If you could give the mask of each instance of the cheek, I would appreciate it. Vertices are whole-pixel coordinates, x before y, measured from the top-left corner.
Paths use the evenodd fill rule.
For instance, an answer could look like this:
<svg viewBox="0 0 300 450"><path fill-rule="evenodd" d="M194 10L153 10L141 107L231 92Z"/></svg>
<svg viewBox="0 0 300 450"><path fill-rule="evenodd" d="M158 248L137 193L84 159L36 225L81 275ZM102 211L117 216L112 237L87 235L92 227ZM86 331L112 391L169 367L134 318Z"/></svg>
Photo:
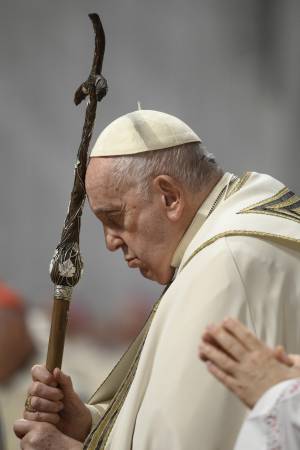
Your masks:
<svg viewBox="0 0 300 450"><path fill-rule="evenodd" d="M160 212L154 209L149 215L143 222L143 231L146 239L156 245L161 244L166 240L168 233L167 224L164 218L159 214Z"/></svg>

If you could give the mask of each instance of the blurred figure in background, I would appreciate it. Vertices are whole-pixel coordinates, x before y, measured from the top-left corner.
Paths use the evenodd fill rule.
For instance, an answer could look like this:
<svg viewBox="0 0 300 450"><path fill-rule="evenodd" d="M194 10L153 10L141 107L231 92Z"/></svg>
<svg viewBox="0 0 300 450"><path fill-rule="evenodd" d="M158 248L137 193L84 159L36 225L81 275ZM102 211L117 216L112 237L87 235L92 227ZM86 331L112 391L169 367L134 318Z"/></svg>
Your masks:
<svg viewBox="0 0 300 450"><path fill-rule="evenodd" d="M12 450L16 448L14 436L8 430L10 429L17 411L22 411L22 405L24 402L24 396L21 401L15 388L19 384L15 377L24 367L29 365L35 352L35 348L26 324L24 303L21 297L4 283L0 281L0 412L1 420L2 448ZM28 378L27 374L26 383Z"/></svg>
<svg viewBox="0 0 300 450"><path fill-rule="evenodd" d="M1 350L0 357L0 380L1 384L5 383L29 358L33 354L34 350L33 342L26 325L24 306L22 298L4 283L0 281L0 346Z"/></svg>
<svg viewBox="0 0 300 450"><path fill-rule="evenodd" d="M15 419L23 413L28 386L31 378L30 371L31 366L38 362L43 363L46 359L47 348L50 324L48 313L41 308L27 304L21 296L3 282L0 282L0 450L16 450L20 444L13 432L12 427ZM108 346L104 344L101 336L94 336L92 331L95 327L93 323L94 318L85 311L85 315L74 305L70 319L70 332L67 338L64 357L63 368L72 374L74 385L82 397L87 401L91 392L96 389L102 377L106 376L108 372L119 357L121 352L120 345ZM93 369L96 361L97 371Z"/></svg>

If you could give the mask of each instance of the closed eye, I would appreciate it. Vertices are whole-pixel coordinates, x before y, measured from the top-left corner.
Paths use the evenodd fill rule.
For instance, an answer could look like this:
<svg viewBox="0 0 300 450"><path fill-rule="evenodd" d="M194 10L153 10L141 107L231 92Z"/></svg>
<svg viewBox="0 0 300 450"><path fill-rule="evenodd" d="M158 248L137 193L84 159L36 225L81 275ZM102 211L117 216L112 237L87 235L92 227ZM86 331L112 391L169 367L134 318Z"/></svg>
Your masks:
<svg viewBox="0 0 300 450"><path fill-rule="evenodd" d="M121 227L123 223L123 212L121 211L111 211L104 216L106 216L103 221L103 223L107 224L108 226Z"/></svg>

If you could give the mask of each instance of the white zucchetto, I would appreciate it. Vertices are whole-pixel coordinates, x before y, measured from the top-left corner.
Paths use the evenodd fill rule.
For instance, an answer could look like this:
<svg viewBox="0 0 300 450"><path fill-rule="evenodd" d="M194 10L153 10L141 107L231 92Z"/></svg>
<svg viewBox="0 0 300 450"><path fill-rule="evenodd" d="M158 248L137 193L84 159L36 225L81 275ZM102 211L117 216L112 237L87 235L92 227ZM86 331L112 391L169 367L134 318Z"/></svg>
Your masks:
<svg viewBox="0 0 300 450"><path fill-rule="evenodd" d="M192 142L197 142L201 143L199 136L186 124L181 120L171 115L161 112L150 110L138 110L122 116L115 120L104 129L98 138L91 152L90 157L99 157L123 155L130 155L150 151L164 149Z"/></svg>

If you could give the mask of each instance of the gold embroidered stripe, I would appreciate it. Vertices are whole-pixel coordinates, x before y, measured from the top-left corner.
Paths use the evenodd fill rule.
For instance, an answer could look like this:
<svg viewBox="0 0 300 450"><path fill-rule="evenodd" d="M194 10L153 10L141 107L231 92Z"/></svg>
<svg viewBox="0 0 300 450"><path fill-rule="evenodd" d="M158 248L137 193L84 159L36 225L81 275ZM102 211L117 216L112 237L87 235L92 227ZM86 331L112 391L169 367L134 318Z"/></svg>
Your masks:
<svg viewBox="0 0 300 450"><path fill-rule="evenodd" d="M235 175L232 180L230 180L229 184L225 186L224 187L221 191L217 197L210 210L207 216L208 217L210 216L217 207L221 201L222 199L226 199L227 197L227 193L231 188L231 186L237 181L235 180L239 180Z"/></svg>
<svg viewBox="0 0 300 450"><path fill-rule="evenodd" d="M262 237L268 239L272 239L280 241L289 242L294 242L300 246L300 239L298 239L286 236L282 236L282 235L265 232L260 232L244 230L229 230L214 236L199 246L191 255L183 265L180 270L180 273L184 269L195 256L201 251L218 240L225 237L236 236L245 236Z"/></svg>
<svg viewBox="0 0 300 450"><path fill-rule="evenodd" d="M225 195L225 199L227 199L232 195L240 190L244 185L247 181L251 175L251 172L247 172L240 177L241 178L236 178L230 187Z"/></svg>
<svg viewBox="0 0 300 450"><path fill-rule="evenodd" d="M275 195L263 200L248 207L238 213L247 213L266 214L275 216L295 221L300 222L300 197L296 195L291 191L287 188L283 188L277 193Z"/></svg>

